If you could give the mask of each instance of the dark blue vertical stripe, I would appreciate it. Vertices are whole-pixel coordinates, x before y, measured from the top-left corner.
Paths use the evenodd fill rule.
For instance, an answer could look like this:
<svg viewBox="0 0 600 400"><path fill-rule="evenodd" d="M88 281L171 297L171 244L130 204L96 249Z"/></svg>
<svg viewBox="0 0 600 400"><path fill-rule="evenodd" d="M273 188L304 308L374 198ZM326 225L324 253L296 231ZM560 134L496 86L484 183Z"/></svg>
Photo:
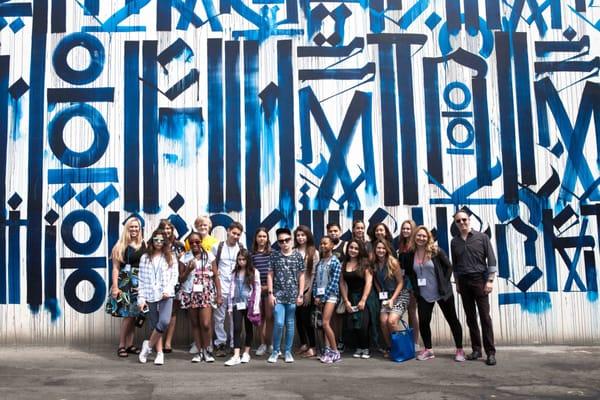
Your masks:
<svg viewBox="0 0 600 400"><path fill-rule="evenodd" d="M319 210L314 210L312 213L312 230L315 241L315 243L319 243L321 238L325 235L325 211Z"/></svg>
<svg viewBox="0 0 600 400"><path fill-rule="evenodd" d="M461 21L460 0L446 0L446 16L448 31L450 35L455 35L459 33L461 26Z"/></svg>
<svg viewBox="0 0 600 400"><path fill-rule="evenodd" d="M397 131L395 78L394 73L393 44L387 43L379 43L379 59L381 103L382 139L383 164L384 190L384 206L396 206L400 204L399 197L398 145Z"/></svg>
<svg viewBox="0 0 600 400"><path fill-rule="evenodd" d="M497 246L498 276L501 278L508 279L510 276L510 271L508 250L506 232L506 225L502 224L496 224L495 228L496 246Z"/></svg>
<svg viewBox="0 0 600 400"><path fill-rule="evenodd" d="M536 176L536 161L534 147L534 135L532 119L531 92L530 87L529 63L527 44L527 32L514 32L513 37L515 72L515 85L517 89L516 94L518 123L519 127L520 163L521 180L524 185L534 185L537 183Z"/></svg>
<svg viewBox="0 0 600 400"><path fill-rule="evenodd" d="M479 186L491 185L492 181L491 164L490 138L489 131L489 116L487 94L486 79L480 77L472 78L473 102L475 134L476 165L477 173L477 182Z"/></svg>
<svg viewBox="0 0 600 400"><path fill-rule="evenodd" d="M586 280L587 292L598 292L598 285L596 265L594 251L585 250L584 252L585 268Z"/></svg>
<svg viewBox="0 0 600 400"><path fill-rule="evenodd" d="M283 213L287 226L293 226L294 222L295 206L295 151L294 128L294 100L295 96L294 89L294 75L292 63L292 40L280 40L277 44L279 100L278 120L279 126L279 147L280 169L280 196L279 209Z"/></svg>
<svg viewBox="0 0 600 400"><path fill-rule="evenodd" d="M51 33L59 33L66 32L66 0L52 0L51 17Z"/></svg>
<svg viewBox="0 0 600 400"><path fill-rule="evenodd" d="M424 58L423 65L424 74L427 78L424 83L426 132L427 142L427 163L428 173L438 182L443 183L443 169L440 111L439 91L438 70L437 72L438 64L435 58Z"/></svg>
<svg viewBox="0 0 600 400"><path fill-rule="evenodd" d="M513 97L513 88L511 55L510 34L503 32L495 32L496 52L498 79L498 89L500 116L500 129L502 156L503 179L505 202L509 204L514 204L518 202L517 165L516 155L515 124Z"/></svg>
<svg viewBox="0 0 600 400"><path fill-rule="evenodd" d="M97 16L99 14L100 8L100 4L99 0L85 0L84 4L85 8L85 10L84 14L87 15Z"/></svg>
<svg viewBox="0 0 600 400"><path fill-rule="evenodd" d="M20 211L9 211L9 218L8 241L8 304L20 304L20 232L21 228L20 221ZM41 291L41 275L40 277L40 293Z"/></svg>
<svg viewBox="0 0 600 400"><path fill-rule="evenodd" d="M543 238L544 242L545 266L546 281L547 285L546 290L550 292L558 292L558 283L556 257L554 244L555 234L554 236L553 213L552 209L544 209L542 212Z"/></svg>
<svg viewBox="0 0 600 400"><path fill-rule="evenodd" d="M140 102L139 83L139 42L135 41L126 41L124 52L124 67L125 71L124 82L124 147L123 151L124 163L124 182L123 186L124 194L124 209L130 212L136 212L140 211L140 185L139 180L140 176L139 172L140 166L139 113Z"/></svg>
<svg viewBox="0 0 600 400"><path fill-rule="evenodd" d="M311 220L312 216L312 212L309 210L300 210L298 214L299 214L299 225L303 225L308 226L311 230L312 231L312 224Z"/></svg>
<svg viewBox="0 0 600 400"><path fill-rule="evenodd" d="M419 203L418 198L419 187L418 182L418 176L416 138L415 118L414 111L414 98L412 76L411 44L409 41L396 44L396 53L398 97L400 122L400 134L402 154L402 172L403 202L407 205L416 205Z"/></svg>
<svg viewBox="0 0 600 400"><path fill-rule="evenodd" d="M359 221L359 220L364 222L364 210L354 210L353 213L353 221Z"/></svg>
<svg viewBox="0 0 600 400"><path fill-rule="evenodd" d="M241 192L241 115L240 103L241 101L241 92L239 71L240 53L239 41L226 41L225 46L225 80L226 92L225 103L227 119L226 124L226 196L225 207L227 212L242 211Z"/></svg>
<svg viewBox="0 0 600 400"><path fill-rule="evenodd" d="M143 61L143 78L144 82L143 89L143 163L144 191L143 208L145 212L153 214L159 212L159 188L158 183L159 179L158 162L158 115L157 82L158 78L157 71L157 41L144 41L142 53Z"/></svg>
<svg viewBox="0 0 600 400"><path fill-rule="evenodd" d="M57 226L46 226L45 229L44 254L44 295L45 302L57 298L57 275L56 252L56 248Z"/></svg>
<svg viewBox="0 0 600 400"><path fill-rule="evenodd" d="M339 226L340 222L340 211L338 210L329 210L328 212L328 216L327 223L337 223Z"/></svg>
<svg viewBox="0 0 600 400"><path fill-rule="evenodd" d="M224 210L224 149L223 144L224 140L223 129L223 102L222 39L208 39L207 47L208 107L208 161L209 169L208 173L209 181L209 199L208 208L209 212L220 212Z"/></svg>
<svg viewBox="0 0 600 400"><path fill-rule="evenodd" d="M156 31L170 31L172 22L171 13L171 0L157 0L156 17Z"/></svg>
<svg viewBox="0 0 600 400"><path fill-rule="evenodd" d="M43 140L45 128L44 123L45 108L44 103L46 55L46 41L48 18L48 0L36 0L33 4L33 14L30 67L29 128L28 157L27 227L26 253L27 283L27 302L33 311L37 312L42 302L42 218L43 186Z"/></svg>
<svg viewBox="0 0 600 400"><path fill-rule="evenodd" d="M586 10L586 0L575 0L575 5L576 11L581 12L585 12Z"/></svg>
<svg viewBox="0 0 600 400"><path fill-rule="evenodd" d="M115 211L108 212L107 237L107 254L111 255L112 249L117 242L119 237L120 213ZM109 256L108 263L108 280L107 280L109 287L112 282L112 261Z"/></svg>
<svg viewBox="0 0 600 400"><path fill-rule="evenodd" d="M260 166L261 154L260 135L261 137L260 112L258 86L258 41L244 41L244 97L246 154L245 177L245 185L246 230L255 229L260 222L261 194Z"/></svg>
<svg viewBox="0 0 600 400"><path fill-rule="evenodd" d="M489 29L501 29L500 1L502 0L486 0L486 22Z"/></svg>
<svg viewBox="0 0 600 400"><path fill-rule="evenodd" d="M369 6L370 14L369 12L370 22L370 28L371 32L376 33L380 33L384 31L385 26L384 11L385 11L384 4L384 0L369 0Z"/></svg>
<svg viewBox="0 0 600 400"><path fill-rule="evenodd" d="M449 253L448 230L448 220L447 211L446 207L436 207L436 219L437 239L439 247L443 249L448 255Z"/></svg>
<svg viewBox="0 0 600 400"><path fill-rule="evenodd" d="M472 36L475 36L479 30L479 13L478 4L479 0L464 0L464 4L465 24L467 32Z"/></svg>
<svg viewBox="0 0 600 400"><path fill-rule="evenodd" d="M418 225L423 225L424 221L423 212L423 208L421 207L413 207L411 210L411 217L414 222Z"/></svg>
<svg viewBox="0 0 600 400"><path fill-rule="evenodd" d="M0 304L6 304L7 277L6 252L6 232L5 224L7 216L6 207L6 187L7 165L8 126L8 96L10 56L0 56Z"/></svg>

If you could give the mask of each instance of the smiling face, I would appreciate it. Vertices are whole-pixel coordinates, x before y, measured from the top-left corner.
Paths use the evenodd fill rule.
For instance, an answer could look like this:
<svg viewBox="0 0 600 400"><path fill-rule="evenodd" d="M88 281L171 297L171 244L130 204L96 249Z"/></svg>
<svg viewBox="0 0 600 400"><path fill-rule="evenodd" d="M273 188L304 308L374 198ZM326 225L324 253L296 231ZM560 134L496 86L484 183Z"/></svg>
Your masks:
<svg viewBox="0 0 600 400"><path fill-rule="evenodd" d="M227 241L229 245L234 245L239 242L240 236L241 238L242 231L236 227L232 228L227 231Z"/></svg>
<svg viewBox="0 0 600 400"><path fill-rule="evenodd" d="M382 240L386 240L386 230L384 226L383 225L379 225L375 228L374 233L376 239Z"/></svg>
<svg viewBox="0 0 600 400"><path fill-rule="evenodd" d="M325 256L329 256L333 250L334 244L330 237L322 237L320 243L320 249L323 255Z"/></svg>
<svg viewBox="0 0 600 400"><path fill-rule="evenodd" d="M327 235L331 237L334 241L339 239L340 234L341 236L341 231L339 227L335 225L332 225L327 231Z"/></svg>
<svg viewBox="0 0 600 400"><path fill-rule="evenodd" d="M140 235L140 229L141 229L139 221L136 219L132 219L129 223L127 228L130 240L132 241L136 241L139 239Z"/></svg>
<svg viewBox="0 0 600 400"><path fill-rule="evenodd" d="M210 226L210 220L209 220L205 218L199 218L196 222L195 227L199 234L203 237L207 236L209 234Z"/></svg>
<svg viewBox="0 0 600 400"><path fill-rule="evenodd" d="M387 250L384 244L380 242L380 243L377 244L375 248L375 254L376 256L379 260L383 260L387 255Z"/></svg>
<svg viewBox="0 0 600 400"><path fill-rule="evenodd" d="M347 252L348 256L352 258L354 258L358 257L359 253L359 247L357 243L353 242L352 242L348 245Z"/></svg>
<svg viewBox="0 0 600 400"><path fill-rule="evenodd" d="M173 235L173 229L171 225L167 224L165 224L164 228L163 226L163 231L167 239L171 239L171 238Z"/></svg>
<svg viewBox="0 0 600 400"><path fill-rule="evenodd" d="M411 236L412 232L412 228L410 223L408 222L406 222L402 225L401 230L401 234L403 238L407 239Z"/></svg>
<svg viewBox="0 0 600 400"><path fill-rule="evenodd" d="M454 221L458 228L460 232L464 234L469 232L471 228L470 225L470 219L469 215L465 212L463 211L459 211L454 217Z"/></svg>
<svg viewBox="0 0 600 400"><path fill-rule="evenodd" d="M295 239L296 241L299 246L305 245L307 241L307 237L305 233L302 231L298 230L295 234Z"/></svg>
<svg viewBox="0 0 600 400"><path fill-rule="evenodd" d="M429 236L426 230L424 229L420 228L422 229L417 230L415 234L415 243L418 249L419 248L424 248L427 244L429 240Z"/></svg>
<svg viewBox="0 0 600 400"><path fill-rule="evenodd" d="M154 236L153 234L152 241L154 250L159 251L161 251L164 245L165 239L163 235L164 234L155 234Z"/></svg>
<svg viewBox="0 0 600 400"><path fill-rule="evenodd" d="M360 240L364 240L365 232L365 227L364 223L360 222L358 222L354 224L353 230L352 232L354 237Z"/></svg>
<svg viewBox="0 0 600 400"><path fill-rule="evenodd" d="M199 235L194 235L190 237L189 242L190 248L193 254L196 255L201 253L202 246L201 248L202 241Z"/></svg>

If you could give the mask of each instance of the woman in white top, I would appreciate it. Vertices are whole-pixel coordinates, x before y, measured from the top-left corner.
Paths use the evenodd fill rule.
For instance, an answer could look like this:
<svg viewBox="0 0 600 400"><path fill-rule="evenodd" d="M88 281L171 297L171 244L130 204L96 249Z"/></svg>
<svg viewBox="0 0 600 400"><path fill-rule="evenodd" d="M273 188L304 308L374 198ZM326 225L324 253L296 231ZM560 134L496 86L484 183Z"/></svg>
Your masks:
<svg viewBox="0 0 600 400"><path fill-rule="evenodd" d="M162 337L169 324L172 311L175 284L178 279L178 263L166 242L166 236L162 230L156 230L149 241L147 251L142 257L140 261L138 302L139 309L148 316L153 330L149 339L144 341L139 356L140 363L146 363L148 355L152 353L152 348L156 347L157 354L154 362L157 366L164 364Z"/></svg>

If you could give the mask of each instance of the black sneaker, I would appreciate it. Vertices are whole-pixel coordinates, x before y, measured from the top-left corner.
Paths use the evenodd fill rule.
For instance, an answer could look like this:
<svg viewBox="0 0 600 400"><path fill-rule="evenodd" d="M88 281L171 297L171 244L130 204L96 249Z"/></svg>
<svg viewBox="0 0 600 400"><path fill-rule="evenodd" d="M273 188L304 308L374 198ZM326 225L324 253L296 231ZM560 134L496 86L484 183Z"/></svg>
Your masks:
<svg viewBox="0 0 600 400"><path fill-rule="evenodd" d="M496 361L495 356L494 354L491 354L487 356L486 364L490 366L492 366L496 365Z"/></svg>
<svg viewBox="0 0 600 400"><path fill-rule="evenodd" d="M217 357L226 357L228 353L226 348L225 345L226 344L220 344L215 348L214 355Z"/></svg>
<svg viewBox="0 0 600 400"><path fill-rule="evenodd" d="M482 358L482 356L481 352L477 351L474 351L470 354L466 355L465 359L471 361L476 360L480 358Z"/></svg>

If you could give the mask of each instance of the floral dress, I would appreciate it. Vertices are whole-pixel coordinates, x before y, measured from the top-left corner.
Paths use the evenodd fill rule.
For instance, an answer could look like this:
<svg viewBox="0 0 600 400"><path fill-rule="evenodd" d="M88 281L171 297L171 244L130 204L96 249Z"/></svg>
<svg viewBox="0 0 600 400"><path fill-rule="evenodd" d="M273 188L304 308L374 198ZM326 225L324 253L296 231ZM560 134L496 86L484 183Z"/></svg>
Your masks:
<svg viewBox="0 0 600 400"><path fill-rule="evenodd" d="M128 246L125 251L123 257L124 263L120 264L119 269L118 286L121 293L117 299L112 298L110 294L106 305L106 312L115 317L136 317L140 315L137 303L138 289L139 280L138 280L140 260L146 249L145 245L142 242L142 246L136 250L133 246Z"/></svg>
<svg viewBox="0 0 600 400"><path fill-rule="evenodd" d="M214 258L214 254L210 253L202 253L201 257L194 258L195 267L193 271L188 275L188 279L182 284L181 291L181 309L196 308L203 308L210 307L216 304L216 291L214 283L212 265Z"/></svg>

